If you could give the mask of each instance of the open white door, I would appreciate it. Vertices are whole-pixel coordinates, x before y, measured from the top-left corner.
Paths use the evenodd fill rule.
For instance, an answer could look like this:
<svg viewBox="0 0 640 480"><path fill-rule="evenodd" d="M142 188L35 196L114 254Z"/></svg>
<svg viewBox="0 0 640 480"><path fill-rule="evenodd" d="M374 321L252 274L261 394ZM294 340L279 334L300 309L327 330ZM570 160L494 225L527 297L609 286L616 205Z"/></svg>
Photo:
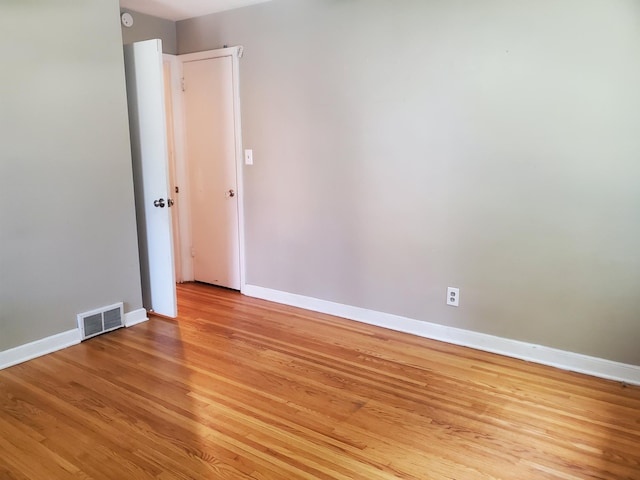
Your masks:
<svg viewBox="0 0 640 480"><path fill-rule="evenodd" d="M127 91L131 139L138 234L144 307L153 312L170 317L177 317L171 210L172 202L169 190L167 137L165 115L162 48L160 40L149 40L124 46Z"/></svg>

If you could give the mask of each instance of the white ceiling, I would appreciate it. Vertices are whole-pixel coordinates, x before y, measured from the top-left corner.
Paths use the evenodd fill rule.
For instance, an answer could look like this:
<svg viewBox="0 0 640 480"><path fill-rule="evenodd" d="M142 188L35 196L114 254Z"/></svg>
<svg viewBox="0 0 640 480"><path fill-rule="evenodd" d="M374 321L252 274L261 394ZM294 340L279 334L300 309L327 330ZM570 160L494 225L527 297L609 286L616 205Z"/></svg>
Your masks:
<svg viewBox="0 0 640 480"><path fill-rule="evenodd" d="M120 0L120 6L124 8L166 19L174 20L175 21L209 14L264 2L271 0Z"/></svg>

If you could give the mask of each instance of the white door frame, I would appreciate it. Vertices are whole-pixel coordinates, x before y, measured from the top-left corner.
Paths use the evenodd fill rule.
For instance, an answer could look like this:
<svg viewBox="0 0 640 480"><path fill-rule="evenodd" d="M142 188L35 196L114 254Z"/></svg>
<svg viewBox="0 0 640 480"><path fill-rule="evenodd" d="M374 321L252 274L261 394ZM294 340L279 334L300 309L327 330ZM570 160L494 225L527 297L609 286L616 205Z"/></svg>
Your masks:
<svg viewBox="0 0 640 480"><path fill-rule="evenodd" d="M188 185L187 155L185 138L186 124L182 96L183 64L187 62L231 56L232 62L233 107L234 115L235 143L235 158L237 185L239 257L240 281L240 290L244 293L246 283L245 266L245 239L243 163L239 76L239 60L242 56L243 46L232 47L174 56L172 60L172 74L174 86L172 90L174 94L174 121L176 149L176 175L180 186L184 185L187 193ZM193 258L191 254L191 214L187 204L180 209L180 234L182 249L182 278L177 281L194 281ZM180 202L186 204L189 202Z"/></svg>
<svg viewBox="0 0 640 480"><path fill-rule="evenodd" d="M172 103L175 174L175 183L181 189L179 193L171 192L171 196L176 200L174 211L177 211L178 223L177 235L179 240L175 254L176 258L176 264L180 266L176 271L176 280L179 284L193 279L193 265L190 246L191 242L191 213L188 199L189 185L189 177L186 162L185 138L183 114L182 81L182 70L180 61L177 55L163 54L163 62L169 65L171 76L170 82Z"/></svg>

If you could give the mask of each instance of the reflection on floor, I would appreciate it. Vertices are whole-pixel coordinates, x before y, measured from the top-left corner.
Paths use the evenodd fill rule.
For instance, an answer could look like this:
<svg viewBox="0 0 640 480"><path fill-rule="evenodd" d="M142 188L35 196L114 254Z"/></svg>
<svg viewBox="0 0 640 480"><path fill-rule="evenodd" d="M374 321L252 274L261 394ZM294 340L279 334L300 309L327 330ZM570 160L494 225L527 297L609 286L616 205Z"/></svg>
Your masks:
<svg viewBox="0 0 640 480"><path fill-rule="evenodd" d="M51 479L83 478L106 479L437 479L640 478L640 389L425 339L245 297L233 291L197 284L178 285L180 315L177 321L155 318L146 323L100 336L75 347L0 371L0 479Z"/></svg>

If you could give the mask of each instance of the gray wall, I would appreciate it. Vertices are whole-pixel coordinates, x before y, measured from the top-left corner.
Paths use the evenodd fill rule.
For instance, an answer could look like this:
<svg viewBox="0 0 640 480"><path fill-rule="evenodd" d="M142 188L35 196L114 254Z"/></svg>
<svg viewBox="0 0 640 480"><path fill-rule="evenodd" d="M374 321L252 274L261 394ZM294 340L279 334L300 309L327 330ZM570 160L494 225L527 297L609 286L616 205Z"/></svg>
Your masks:
<svg viewBox="0 0 640 480"><path fill-rule="evenodd" d="M0 180L0 351L75 328L77 313L121 301L125 301L125 311L142 308L123 64L117 1L40 0L25 2L1 2L0 7L0 31L4 72L0 77Z"/></svg>
<svg viewBox="0 0 640 480"><path fill-rule="evenodd" d="M170 54L177 54L176 23L173 21L156 17L126 9L121 8L121 13L128 12L134 17L134 23L132 27L125 27L121 25L123 44L152 39L161 39L163 46L163 52Z"/></svg>
<svg viewBox="0 0 640 480"><path fill-rule="evenodd" d="M244 145L254 150L255 166L245 168L247 283L640 365L640 134L640 3L635 0L582 0L515 2L505 0L461 1L312 0L275 0L269 3L176 23L180 54L238 44L246 46L240 65ZM454 308L445 305L446 286L461 287L461 307Z"/></svg>

